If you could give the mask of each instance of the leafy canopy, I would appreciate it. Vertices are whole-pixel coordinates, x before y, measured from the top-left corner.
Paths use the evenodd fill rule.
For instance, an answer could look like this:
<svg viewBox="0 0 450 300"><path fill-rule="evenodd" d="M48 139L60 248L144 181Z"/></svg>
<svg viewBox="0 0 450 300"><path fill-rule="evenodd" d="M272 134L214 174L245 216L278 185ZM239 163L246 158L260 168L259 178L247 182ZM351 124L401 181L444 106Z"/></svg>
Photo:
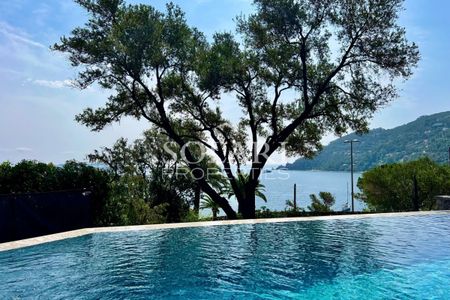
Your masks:
<svg viewBox="0 0 450 300"><path fill-rule="evenodd" d="M435 196L440 195L445 195L450 193L450 166L437 164L428 158L422 158L414 161L403 163L388 164L377 167L363 173L362 177L358 181L358 186L362 192L358 197L367 204L369 210L380 212L409 211L414 209L414 177L417 182L418 203L421 210L432 210L435 204Z"/></svg>
<svg viewBox="0 0 450 300"><path fill-rule="evenodd" d="M397 0L254 0L256 12L248 17L240 16L237 22L239 38L231 33L216 33L211 42L198 30L188 25L182 11L175 5L169 3L164 13L148 5L126 5L122 0L77 0L90 14L90 20L82 27L74 29L70 37L63 37L54 49L68 53L73 66L80 68L78 83L82 89L96 83L107 89L116 90L105 106L94 110L88 107L76 120L98 131L126 116L146 119L161 130L181 148L196 140L221 160L228 179L245 217L254 217L255 192L261 171L270 156L284 145L288 155L312 156L321 146L320 142L322 135L330 131L340 134L349 129L365 132L368 120L375 111L396 97L395 78L409 78L419 58L416 45L407 41L405 30L396 23L404 1ZM198 182L204 192L223 208L229 217L236 216L229 203L210 186L206 178L199 178ZM220 109L234 99L241 109L239 122L235 124ZM238 183L242 164L251 163L252 171L243 189ZM188 145L186 152L188 167L194 170L198 167L195 151ZM232 171L231 164L237 165L237 172Z"/></svg>
<svg viewBox="0 0 450 300"><path fill-rule="evenodd" d="M332 211L331 207L335 204L335 198L331 193L327 192L320 192L318 197L314 194L310 194L311 204L308 208L311 212L319 212L323 213L330 212Z"/></svg>

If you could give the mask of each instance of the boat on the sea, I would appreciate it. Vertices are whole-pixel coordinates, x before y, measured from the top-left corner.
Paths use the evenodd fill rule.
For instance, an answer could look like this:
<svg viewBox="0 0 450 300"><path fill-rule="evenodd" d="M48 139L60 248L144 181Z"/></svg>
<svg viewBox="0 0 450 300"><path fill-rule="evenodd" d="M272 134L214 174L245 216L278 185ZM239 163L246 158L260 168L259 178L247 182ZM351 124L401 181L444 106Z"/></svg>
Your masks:
<svg viewBox="0 0 450 300"><path fill-rule="evenodd" d="M348 181L347 184L347 199L346 203L342 206L341 212L350 212L351 210L351 208L349 204L349 192Z"/></svg>
<svg viewBox="0 0 450 300"><path fill-rule="evenodd" d="M351 211L351 207L349 206L348 202L342 206L342 208L341 212L349 212Z"/></svg>

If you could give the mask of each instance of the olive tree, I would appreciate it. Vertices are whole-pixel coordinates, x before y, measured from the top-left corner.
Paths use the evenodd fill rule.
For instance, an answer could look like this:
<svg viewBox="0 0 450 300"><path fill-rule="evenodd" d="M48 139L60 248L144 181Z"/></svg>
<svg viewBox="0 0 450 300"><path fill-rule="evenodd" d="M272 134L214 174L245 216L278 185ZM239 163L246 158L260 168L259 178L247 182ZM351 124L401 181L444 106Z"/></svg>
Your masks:
<svg viewBox="0 0 450 300"><path fill-rule="evenodd" d="M320 139L328 132L343 133L348 130L365 131L373 113L396 97L395 81L410 77L419 57L417 46L406 39L405 29L398 24L398 18L403 4L403 0L254 0L255 13L237 18L237 34L217 33L210 41L197 29L189 26L181 9L169 3L164 13L148 5L128 5L120 0L77 0L90 14L90 19L83 27L75 28L69 37L63 37L54 49L67 53L73 66L80 70L78 84L82 89L96 83L104 88L115 91L104 107L93 110L89 108L77 117L78 121L98 131L126 116L144 119L160 129L180 148L202 191L220 206L230 219L238 217L228 200L210 185L207 177L201 176L195 142L214 154L221 163L239 205L239 211L244 218L253 218L255 214L255 193L262 170L273 153L284 148L287 154L310 157L321 148ZM241 108L241 121L233 122L220 108L233 99ZM243 165L251 165L251 171L245 177ZM238 182L238 178L246 178L244 185Z"/></svg>

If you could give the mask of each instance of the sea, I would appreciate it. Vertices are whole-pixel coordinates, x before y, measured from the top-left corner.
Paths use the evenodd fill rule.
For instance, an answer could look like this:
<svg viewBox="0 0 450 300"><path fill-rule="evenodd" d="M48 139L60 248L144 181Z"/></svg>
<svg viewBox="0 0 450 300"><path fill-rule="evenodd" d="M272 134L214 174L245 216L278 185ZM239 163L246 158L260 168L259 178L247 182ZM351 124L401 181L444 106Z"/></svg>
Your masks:
<svg viewBox="0 0 450 300"><path fill-rule="evenodd" d="M267 199L267 203L257 197L256 204L257 209L265 206L267 209L281 211L286 209L286 200L293 200L294 196L294 184L296 184L297 198L297 206L308 211L307 207L311 204L310 195L314 194L318 195L321 192L329 192L334 195L336 201L332 209L335 211L340 211L348 204L351 208L351 172L317 171L309 171L279 170L275 169L266 171L261 176L260 180L264 187L264 193ZM355 211L361 211L366 207L364 203L355 198L354 203L355 207ZM362 173L354 173L354 194L360 192L356 185L358 179ZM229 200L233 208L237 209L237 201L233 198Z"/></svg>

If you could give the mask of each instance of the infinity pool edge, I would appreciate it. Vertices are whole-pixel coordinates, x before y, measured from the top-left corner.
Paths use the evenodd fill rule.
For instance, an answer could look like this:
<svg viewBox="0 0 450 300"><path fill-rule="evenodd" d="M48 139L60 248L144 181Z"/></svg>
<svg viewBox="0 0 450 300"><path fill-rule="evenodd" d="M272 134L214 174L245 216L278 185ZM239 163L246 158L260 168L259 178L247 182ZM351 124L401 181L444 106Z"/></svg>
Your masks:
<svg viewBox="0 0 450 300"><path fill-rule="evenodd" d="M259 219L234 220L218 221L208 221L184 223L155 224L149 225L124 226L112 227L107 227L87 228L64 232L48 235L4 243L0 243L0 252L18 249L61 240L79 237L91 234L100 233L108 233L132 231L165 229L214 226L237 225L271 223L298 222L328 220L355 219L382 217L391 217L437 215L450 215L450 211L427 211L425 212L410 212L388 213L363 214L353 215L314 216L310 217L275 218Z"/></svg>

